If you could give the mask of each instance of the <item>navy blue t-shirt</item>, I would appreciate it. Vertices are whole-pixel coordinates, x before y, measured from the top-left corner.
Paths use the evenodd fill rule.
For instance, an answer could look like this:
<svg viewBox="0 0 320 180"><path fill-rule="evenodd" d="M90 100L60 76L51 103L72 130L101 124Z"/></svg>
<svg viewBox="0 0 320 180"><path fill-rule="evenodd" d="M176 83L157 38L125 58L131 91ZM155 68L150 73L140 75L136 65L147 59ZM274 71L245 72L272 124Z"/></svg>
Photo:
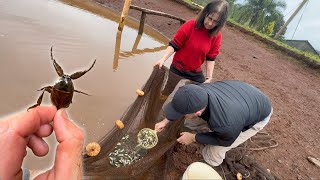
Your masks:
<svg viewBox="0 0 320 180"><path fill-rule="evenodd" d="M272 108L271 103L267 96L254 86L237 80L226 80L212 83L207 83L199 85L207 91L209 99L207 107L201 118L207 121L209 128L214 132L198 133L196 135L196 141L200 143L205 144L224 146L230 146L236 139L242 131L245 131L264 119L271 113Z"/></svg>

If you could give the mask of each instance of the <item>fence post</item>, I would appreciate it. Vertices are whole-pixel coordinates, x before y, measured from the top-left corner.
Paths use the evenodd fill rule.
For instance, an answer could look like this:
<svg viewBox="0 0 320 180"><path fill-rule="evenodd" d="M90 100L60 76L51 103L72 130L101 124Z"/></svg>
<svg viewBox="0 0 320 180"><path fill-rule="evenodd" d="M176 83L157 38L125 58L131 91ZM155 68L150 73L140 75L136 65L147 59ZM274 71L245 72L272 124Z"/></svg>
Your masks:
<svg viewBox="0 0 320 180"><path fill-rule="evenodd" d="M118 27L118 31L121 31L122 32L125 22L126 16L127 18L128 13L131 3L132 0L125 0L125 1L122 12L120 20Z"/></svg>
<svg viewBox="0 0 320 180"><path fill-rule="evenodd" d="M145 19L146 17L146 13L144 11L140 11L142 12L140 22L138 35L139 33L141 35L143 32Z"/></svg>

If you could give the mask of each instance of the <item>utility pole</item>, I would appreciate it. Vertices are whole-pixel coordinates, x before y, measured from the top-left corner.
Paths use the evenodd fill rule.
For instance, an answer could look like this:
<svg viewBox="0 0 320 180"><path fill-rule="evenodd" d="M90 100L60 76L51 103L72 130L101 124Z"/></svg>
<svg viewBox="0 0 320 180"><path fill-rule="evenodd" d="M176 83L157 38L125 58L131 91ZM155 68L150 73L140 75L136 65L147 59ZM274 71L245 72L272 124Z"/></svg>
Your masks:
<svg viewBox="0 0 320 180"><path fill-rule="evenodd" d="M291 16L287 21L276 34L274 38L274 39L278 39L278 38L283 32L288 25L297 14L301 9L307 2L309 0L303 0L303 1L297 9Z"/></svg>

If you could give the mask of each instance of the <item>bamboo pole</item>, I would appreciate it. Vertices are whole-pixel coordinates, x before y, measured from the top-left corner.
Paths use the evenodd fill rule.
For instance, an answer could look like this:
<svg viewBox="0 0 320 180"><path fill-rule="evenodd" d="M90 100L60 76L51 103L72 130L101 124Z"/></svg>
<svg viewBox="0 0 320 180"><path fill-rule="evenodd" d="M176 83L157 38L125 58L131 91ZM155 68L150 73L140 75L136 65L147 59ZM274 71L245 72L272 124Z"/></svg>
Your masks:
<svg viewBox="0 0 320 180"><path fill-rule="evenodd" d="M136 49L135 49L131 51L121 51L123 52L119 53L119 56L124 57L128 57L133 56L137 54L142 55L140 54L151 53L158 52L164 50L169 46L166 45L161 46L152 48Z"/></svg>
<svg viewBox="0 0 320 180"><path fill-rule="evenodd" d="M166 17L178 20L182 23L186 22L187 21L183 19L173 15L158 11L146 9L147 8L142 8L137 6L131 5L130 8L133 9L138 10L144 12L148 14L157 15Z"/></svg>
<svg viewBox="0 0 320 180"><path fill-rule="evenodd" d="M114 55L113 70L116 71L118 67L119 60L119 56L121 43L122 31L125 24L125 19L126 19L128 15L128 11L129 11L132 0L125 0L125 1L122 12L119 23L118 28L118 30L116 38L115 51Z"/></svg>
<svg viewBox="0 0 320 180"><path fill-rule="evenodd" d="M128 11L129 11L132 0L125 0L125 1L122 12L120 20L118 27L118 31L121 31L122 32L125 22L125 18L126 19L128 15Z"/></svg>
<svg viewBox="0 0 320 180"><path fill-rule="evenodd" d="M116 71L118 67L119 59L120 49L121 41L122 31L118 31L117 33L115 47L114 57L113 66L113 71Z"/></svg>

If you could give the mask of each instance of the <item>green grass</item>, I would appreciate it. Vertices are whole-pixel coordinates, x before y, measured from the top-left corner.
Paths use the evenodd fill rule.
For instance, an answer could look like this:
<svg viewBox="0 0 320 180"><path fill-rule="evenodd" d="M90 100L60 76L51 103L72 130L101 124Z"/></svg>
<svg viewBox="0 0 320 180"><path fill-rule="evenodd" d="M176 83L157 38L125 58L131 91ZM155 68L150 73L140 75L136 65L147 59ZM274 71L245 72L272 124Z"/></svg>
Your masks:
<svg viewBox="0 0 320 180"><path fill-rule="evenodd" d="M201 8L201 6L194 3L193 2L192 0L183 0L184 2L195 8Z"/></svg>
<svg viewBox="0 0 320 180"><path fill-rule="evenodd" d="M236 25L237 26L239 26L247 30L248 31L258 35L259 36L263 38L273 42L280 46L281 46L294 52L305 56L315 61L320 63L320 57L311 53L299 50L299 49L292 47L278 40L276 40L268 36L267 35L257 31L249 27L236 22L234 20L230 19L228 19L229 22Z"/></svg>

